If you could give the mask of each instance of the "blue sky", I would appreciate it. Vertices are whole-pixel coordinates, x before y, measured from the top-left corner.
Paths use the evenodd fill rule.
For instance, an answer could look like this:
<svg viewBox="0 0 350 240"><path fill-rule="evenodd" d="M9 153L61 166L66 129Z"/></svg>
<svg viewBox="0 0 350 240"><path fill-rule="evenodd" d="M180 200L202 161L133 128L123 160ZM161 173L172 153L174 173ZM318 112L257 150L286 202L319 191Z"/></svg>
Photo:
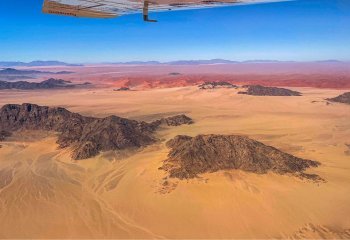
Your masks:
<svg viewBox="0 0 350 240"><path fill-rule="evenodd" d="M141 15L131 15L113 19L89 19L53 16L41 13L42 0L3 0L0 4L0 61L60 60L70 62L108 62L140 60L152 60L167 61L183 59L206 59L221 58L233 60L250 60L263 59L307 61L333 59L344 60L350 60L350 0L301 0L267 4L184 11L173 11L161 13L152 13L150 17L158 19L158 23L146 23L141 20Z"/></svg>

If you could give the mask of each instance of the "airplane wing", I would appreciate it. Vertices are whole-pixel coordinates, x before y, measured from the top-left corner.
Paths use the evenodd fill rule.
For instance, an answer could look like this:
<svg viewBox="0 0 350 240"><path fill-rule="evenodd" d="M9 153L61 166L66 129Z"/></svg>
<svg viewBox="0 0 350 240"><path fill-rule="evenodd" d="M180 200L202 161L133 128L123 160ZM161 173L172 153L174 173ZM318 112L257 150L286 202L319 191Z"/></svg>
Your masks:
<svg viewBox="0 0 350 240"><path fill-rule="evenodd" d="M180 10L204 8L209 8L223 6L264 3L271 2L280 2L286 0L44 0L43 9L44 13L68 16L96 18L114 18L123 15L143 12L145 22L146 21L155 21L148 19L148 11L157 11Z"/></svg>

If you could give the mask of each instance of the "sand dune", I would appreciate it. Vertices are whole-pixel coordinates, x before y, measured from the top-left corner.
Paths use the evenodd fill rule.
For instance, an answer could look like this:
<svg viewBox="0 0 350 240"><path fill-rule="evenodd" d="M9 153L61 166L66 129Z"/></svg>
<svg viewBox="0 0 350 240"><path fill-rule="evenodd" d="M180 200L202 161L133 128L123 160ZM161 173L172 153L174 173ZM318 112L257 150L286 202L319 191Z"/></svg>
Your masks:
<svg viewBox="0 0 350 240"><path fill-rule="evenodd" d="M90 82L94 84L103 86L126 87L141 89L159 88L180 87L191 86L200 84L204 82L217 81L227 81L236 84L246 85L249 84L269 86L292 87L310 87L325 88L346 89L350 88L350 62L336 62L332 63L328 62L303 62L280 62L262 63L243 63L204 65L115 65L101 64L71 67L66 66L62 67L23 67L20 69L25 69L56 72L73 72L70 74L46 74L38 76L31 81L39 82L51 78L59 78L77 83L81 83Z"/></svg>
<svg viewBox="0 0 350 240"><path fill-rule="evenodd" d="M92 116L104 117L112 114L133 119L150 121L180 113L184 113L194 119L195 124L164 128L156 134L163 141L132 153L127 152L121 153L106 152L85 161L72 161L70 149L58 149L57 137L54 133L36 132L25 132L20 135L14 135L1 143L0 158L0 238L204 238L349 238L350 220L350 162L347 154L350 130L350 107L345 104L327 104L324 99L340 95L344 91L307 88L291 88L304 94L298 98L274 97L262 97L238 95L236 89L219 89L203 91L194 86L168 89L156 89L145 91L115 92L111 88L28 92L22 91L0 91L0 104L31 102L42 105L67 107L70 111ZM309 171L325 178L325 183L310 182L295 177L278 175L273 173L259 175L238 170L230 170L201 174L199 178L187 180L166 179L166 171L159 170L169 151L164 142L180 134L194 136L201 134L232 134L245 135L298 157L318 161L322 166Z"/></svg>

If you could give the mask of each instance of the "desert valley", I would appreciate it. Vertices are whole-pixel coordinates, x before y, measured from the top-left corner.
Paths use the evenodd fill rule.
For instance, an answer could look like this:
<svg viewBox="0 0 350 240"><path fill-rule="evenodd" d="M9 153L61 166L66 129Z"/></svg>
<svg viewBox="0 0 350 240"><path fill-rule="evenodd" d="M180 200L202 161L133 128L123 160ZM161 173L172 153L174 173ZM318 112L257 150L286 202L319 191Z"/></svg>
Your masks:
<svg viewBox="0 0 350 240"><path fill-rule="evenodd" d="M0 72L0 238L187 238L269 238L310 239L325 238L350 239L350 64L346 62L325 62L309 63L275 62L219 63L177 62L164 64L154 63L133 63L75 66L4 66Z"/></svg>

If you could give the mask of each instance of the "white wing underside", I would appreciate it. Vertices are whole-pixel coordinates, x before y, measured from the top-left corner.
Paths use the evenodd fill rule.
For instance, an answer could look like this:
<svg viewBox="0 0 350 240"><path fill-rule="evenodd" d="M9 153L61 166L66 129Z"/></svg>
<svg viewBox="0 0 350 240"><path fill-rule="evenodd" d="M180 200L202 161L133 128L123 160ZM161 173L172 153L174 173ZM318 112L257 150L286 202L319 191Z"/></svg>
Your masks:
<svg viewBox="0 0 350 240"><path fill-rule="evenodd" d="M144 4L143 0L138 1L136 0L44 0L43 12L45 13L63 15L81 17L110 18L128 14L139 13L143 11ZM149 11L185 10L190 9L207 8L236 5L264 3L271 2L280 2L284 0L148 0L149 4Z"/></svg>

